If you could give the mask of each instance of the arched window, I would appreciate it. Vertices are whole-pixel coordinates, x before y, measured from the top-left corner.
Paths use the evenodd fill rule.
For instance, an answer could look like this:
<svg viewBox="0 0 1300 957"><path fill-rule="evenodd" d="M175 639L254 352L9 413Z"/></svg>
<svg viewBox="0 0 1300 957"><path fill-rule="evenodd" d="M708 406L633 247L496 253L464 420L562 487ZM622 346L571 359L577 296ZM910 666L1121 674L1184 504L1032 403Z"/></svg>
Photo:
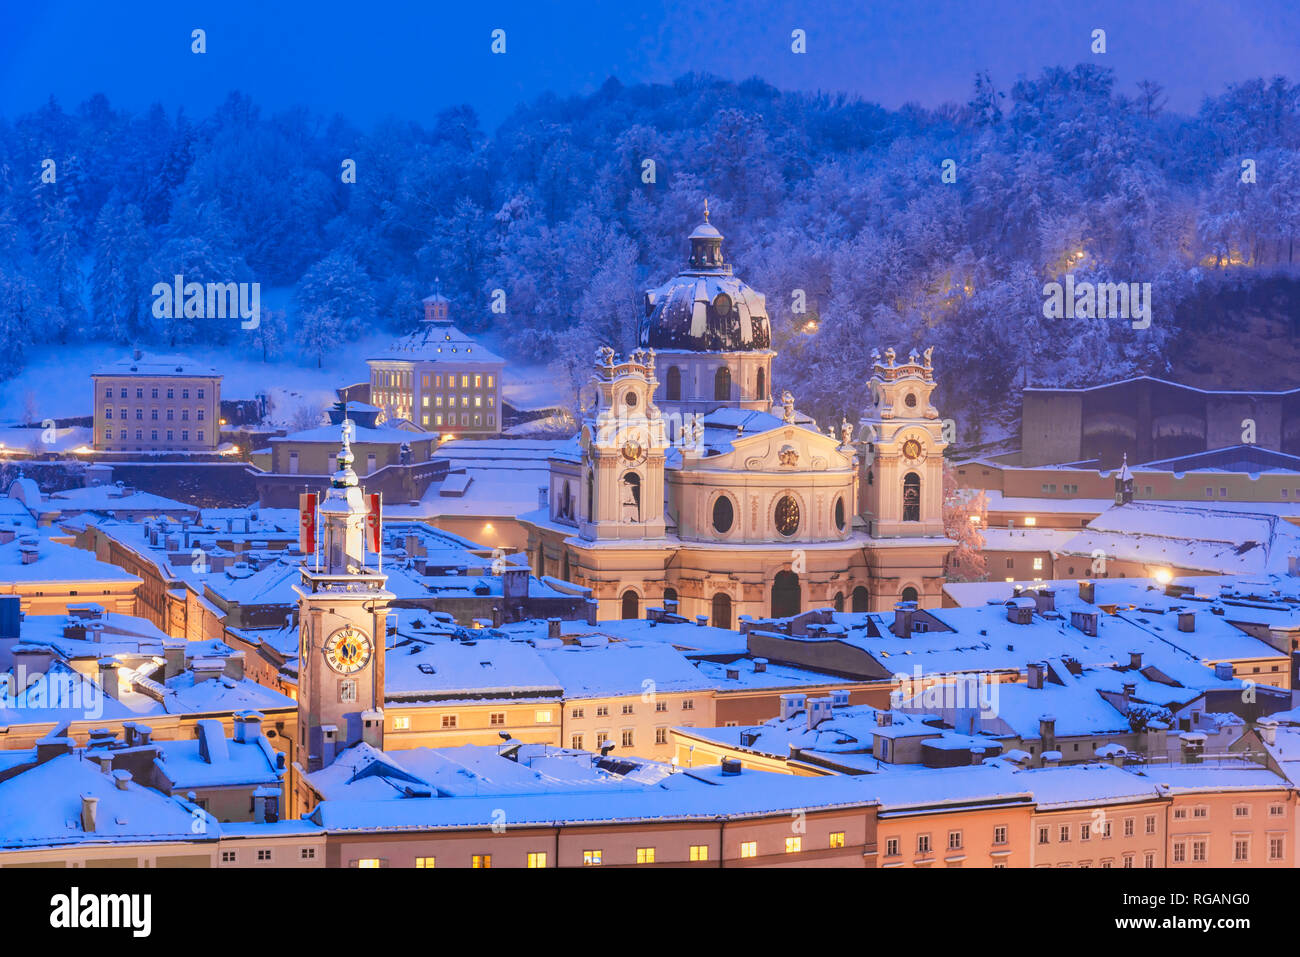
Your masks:
<svg viewBox="0 0 1300 957"><path fill-rule="evenodd" d="M562 562L562 573L561 578L565 581L571 581L571 566L570 555L566 550L563 555Z"/></svg>
<svg viewBox="0 0 1300 957"><path fill-rule="evenodd" d="M637 619L640 617L639 612L639 597L635 591L629 589L622 594L621 605L621 617L625 620Z"/></svg>
<svg viewBox="0 0 1300 957"><path fill-rule="evenodd" d="M712 617L711 622L714 627L730 629L731 625L731 597L724 593L718 593L713 596L712 603Z"/></svg>
<svg viewBox="0 0 1300 957"><path fill-rule="evenodd" d="M666 387L666 400L681 400L681 374L680 369L676 366L670 366L667 372Z"/></svg>
<svg viewBox="0 0 1300 957"><path fill-rule="evenodd" d="M635 472L627 472L623 478L623 521L641 522L641 476Z"/></svg>
<svg viewBox="0 0 1300 957"><path fill-rule="evenodd" d="M766 377L765 370L761 368L757 370L756 381L756 398L761 400L767 397L766 382Z"/></svg>
<svg viewBox="0 0 1300 957"><path fill-rule="evenodd" d="M916 602L920 599L916 588L909 586L904 588L901 594L901 600L904 602Z"/></svg>
<svg viewBox="0 0 1300 957"><path fill-rule="evenodd" d="M914 472L909 472L903 479L902 493L903 509L902 521L915 522L920 521L921 483L920 476Z"/></svg>
<svg viewBox="0 0 1300 957"><path fill-rule="evenodd" d="M869 611L869 593L866 587L861 585L854 588L851 598L851 610L855 613L864 613Z"/></svg>
<svg viewBox="0 0 1300 957"><path fill-rule="evenodd" d="M663 601L666 609L669 602L678 602L678 595L675 589L671 587L665 587L663 594Z"/></svg>
<svg viewBox="0 0 1300 957"><path fill-rule="evenodd" d="M595 521L594 508L594 474L589 471L586 478L587 500L587 508L586 515L589 522Z"/></svg>
<svg viewBox="0 0 1300 957"><path fill-rule="evenodd" d="M731 398L731 373L729 367L723 366L718 369L715 375L715 395L714 397L716 401L729 401Z"/></svg>
<svg viewBox="0 0 1300 957"><path fill-rule="evenodd" d="M844 606L845 600L842 592L837 592L834 597L833 602L834 611L842 613L844 610Z"/></svg>
<svg viewBox="0 0 1300 957"><path fill-rule="evenodd" d="M774 579L771 596L771 615L775 618L791 617L800 613L801 609L801 602L799 578L793 571L784 570L777 573Z"/></svg>
<svg viewBox="0 0 1300 957"><path fill-rule="evenodd" d="M843 497L837 497L834 508L834 520L837 531L843 532L846 525L846 514L844 501Z"/></svg>

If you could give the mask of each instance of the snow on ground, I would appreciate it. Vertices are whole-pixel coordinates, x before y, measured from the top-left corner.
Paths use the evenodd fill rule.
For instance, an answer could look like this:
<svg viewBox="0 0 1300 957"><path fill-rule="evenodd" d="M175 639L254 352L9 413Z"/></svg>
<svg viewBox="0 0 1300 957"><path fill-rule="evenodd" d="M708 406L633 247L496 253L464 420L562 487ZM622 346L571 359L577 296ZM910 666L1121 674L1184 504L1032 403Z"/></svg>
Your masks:
<svg viewBox="0 0 1300 957"><path fill-rule="evenodd" d="M503 377L502 392L504 399L518 410L534 410L567 406L572 399L571 389L565 377L548 364L524 366L509 364Z"/></svg>

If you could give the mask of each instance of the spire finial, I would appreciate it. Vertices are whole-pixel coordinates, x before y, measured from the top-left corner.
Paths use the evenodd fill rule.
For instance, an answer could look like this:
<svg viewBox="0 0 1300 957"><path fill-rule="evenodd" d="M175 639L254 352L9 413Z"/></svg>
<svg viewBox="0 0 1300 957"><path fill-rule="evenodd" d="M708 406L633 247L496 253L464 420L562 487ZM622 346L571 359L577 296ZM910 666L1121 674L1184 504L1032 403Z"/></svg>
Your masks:
<svg viewBox="0 0 1300 957"><path fill-rule="evenodd" d="M357 476L351 467L355 459L349 443L355 434L355 424L353 420L345 417L341 425L342 437L341 448L336 460L338 468L333 478L332 484L337 487L357 486L358 482Z"/></svg>
<svg viewBox="0 0 1300 957"><path fill-rule="evenodd" d="M704 200L704 219L706 223L708 223L710 214L707 195Z"/></svg>

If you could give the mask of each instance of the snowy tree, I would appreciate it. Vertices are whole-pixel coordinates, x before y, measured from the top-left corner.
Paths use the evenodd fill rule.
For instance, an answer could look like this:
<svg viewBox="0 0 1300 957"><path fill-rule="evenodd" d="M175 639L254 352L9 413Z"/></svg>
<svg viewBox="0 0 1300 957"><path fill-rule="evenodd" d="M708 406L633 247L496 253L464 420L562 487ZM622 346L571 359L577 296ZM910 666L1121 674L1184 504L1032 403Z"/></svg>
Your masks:
<svg viewBox="0 0 1300 957"><path fill-rule="evenodd" d="M343 344L354 340L375 321L375 307L370 279L351 255L335 251L310 268L299 284L295 298L299 319L299 341L306 353L315 357L319 368L325 354L336 350Z"/></svg>
<svg viewBox="0 0 1300 957"><path fill-rule="evenodd" d="M149 244L140 208L132 204L123 204L116 195L103 205L96 221L94 247L95 259L91 277L91 296L95 334L112 342L125 343L143 338L152 324L149 314L149 303L141 270L149 256Z"/></svg>

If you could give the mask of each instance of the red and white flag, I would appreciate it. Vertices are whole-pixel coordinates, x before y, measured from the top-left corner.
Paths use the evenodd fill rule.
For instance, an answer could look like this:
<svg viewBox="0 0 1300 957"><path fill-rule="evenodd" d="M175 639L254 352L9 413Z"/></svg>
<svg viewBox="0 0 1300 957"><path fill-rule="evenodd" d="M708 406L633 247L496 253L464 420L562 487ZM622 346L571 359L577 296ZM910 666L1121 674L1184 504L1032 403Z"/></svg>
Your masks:
<svg viewBox="0 0 1300 957"><path fill-rule="evenodd" d="M316 547L316 523L317 493L300 493L299 498L300 524L299 533L299 549L304 554L314 554Z"/></svg>
<svg viewBox="0 0 1300 957"><path fill-rule="evenodd" d="M369 501L369 507L366 518L367 537L370 550L378 555L381 551L382 535L382 514L381 497L379 493L370 493L368 497Z"/></svg>

